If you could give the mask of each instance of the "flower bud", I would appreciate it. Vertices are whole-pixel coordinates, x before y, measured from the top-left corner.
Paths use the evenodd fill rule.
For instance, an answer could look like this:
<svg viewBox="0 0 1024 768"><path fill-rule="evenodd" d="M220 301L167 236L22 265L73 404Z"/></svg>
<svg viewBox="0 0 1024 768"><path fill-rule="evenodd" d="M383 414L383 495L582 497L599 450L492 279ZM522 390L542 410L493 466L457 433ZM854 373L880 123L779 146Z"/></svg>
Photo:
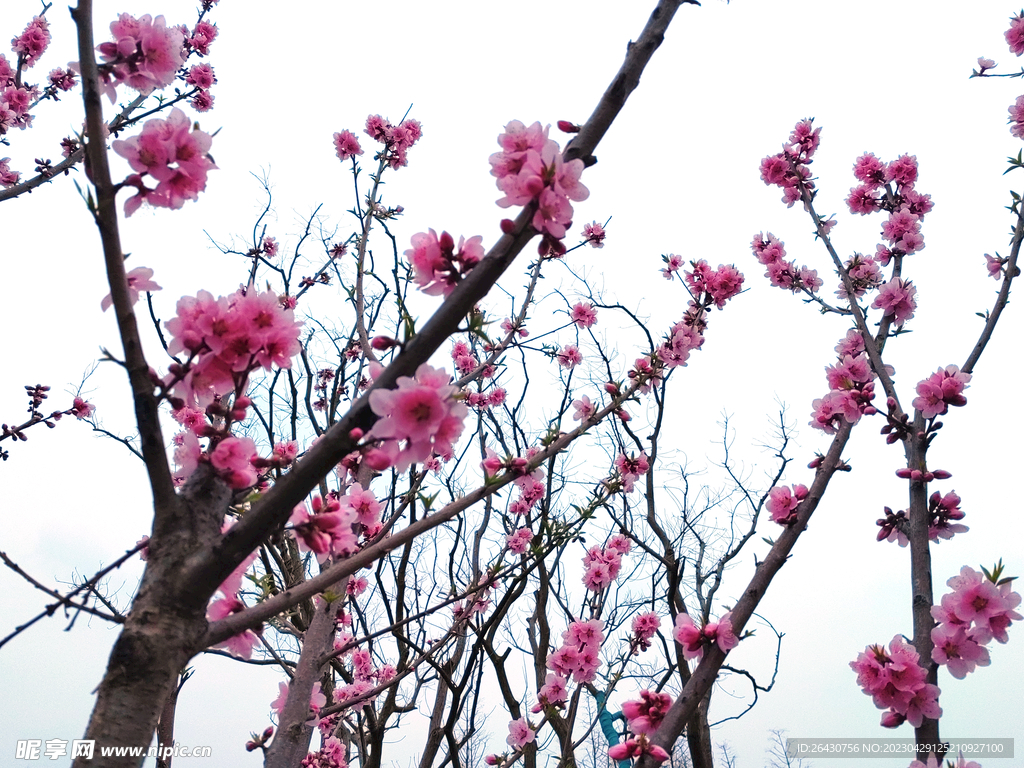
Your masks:
<svg viewBox="0 0 1024 768"><path fill-rule="evenodd" d="M581 130L580 126L564 120L558 120L557 125L559 130L565 133L577 133Z"/></svg>
<svg viewBox="0 0 1024 768"><path fill-rule="evenodd" d="M357 441L361 439L364 435L364 431L360 428L356 427L349 431L349 436L353 441Z"/></svg>
<svg viewBox="0 0 1024 768"><path fill-rule="evenodd" d="M397 341L392 338L384 336L376 336L371 341L371 346L374 350L381 351L385 351L390 349L397 345Z"/></svg>
<svg viewBox="0 0 1024 768"><path fill-rule="evenodd" d="M503 219L500 223L501 231L505 234L510 234L514 231L515 227L514 221L510 219Z"/></svg>

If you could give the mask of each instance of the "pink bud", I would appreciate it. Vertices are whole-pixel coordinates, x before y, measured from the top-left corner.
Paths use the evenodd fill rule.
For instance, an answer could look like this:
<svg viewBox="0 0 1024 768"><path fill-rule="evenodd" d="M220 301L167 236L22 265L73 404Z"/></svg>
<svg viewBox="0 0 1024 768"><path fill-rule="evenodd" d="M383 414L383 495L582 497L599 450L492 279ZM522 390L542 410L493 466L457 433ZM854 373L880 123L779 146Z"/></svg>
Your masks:
<svg viewBox="0 0 1024 768"><path fill-rule="evenodd" d="M251 404L251 399L245 396L240 396L235 399L234 403L234 407L239 409L243 409L248 408Z"/></svg>
<svg viewBox="0 0 1024 768"><path fill-rule="evenodd" d="M503 219L500 223L501 231L505 234L510 234L514 231L515 227L514 221L507 219Z"/></svg>
<svg viewBox="0 0 1024 768"><path fill-rule="evenodd" d="M620 419L623 423L628 423L631 419L630 415L624 410L620 410L615 413Z"/></svg>
<svg viewBox="0 0 1024 768"><path fill-rule="evenodd" d="M935 479L943 480L951 478L952 476L950 472L943 470L934 470L932 473Z"/></svg>
<svg viewBox="0 0 1024 768"><path fill-rule="evenodd" d="M361 439L365 433L361 428L356 427L350 430L349 434L350 440L357 441Z"/></svg>
<svg viewBox="0 0 1024 768"><path fill-rule="evenodd" d="M383 471L392 465L390 457L380 449L374 448L367 451L364 455L364 460L368 466L377 471Z"/></svg>
<svg viewBox="0 0 1024 768"><path fill-rule="evenodd" d="M613 382L607 382L604 386L605 391L613 396L617 396L620 392L618 384Z"/></svg>
<svg viewBox="0 0 1024 768"><path fill-rule="evenodd" d="M896 471L896 476L902 479L910 479L912 476L912 470L909 468L902 468Z"/></svg>
<svg viewBox="0 0 1024 768"><path fill-rule="evenodd" d="M923 473L919 470L911 470L911 480L920 482L923 478Z"/></svg>
<svg viewBox="0 0 1024 768"><path fill-rule="evenodd" d="M371 341L371 346L374 350L381 351L385 351L397 345L397 342L392 338L384 336L376 336Z"/></svg>
<svg viewBox="0 0 1024 768"><path fill-rule="evenodd" d="M564 120L559 120L557 123L559 130L565 133L578 133L580 130L580 126Z"/></svg>
<svg viewBox="0 0 1024 768"><path fill-rule="evenodd" d="M881 721L881 726L887 728L895 728L900 726L906 720L905 716L893 710L890 710L883 715Z"/></svg>
<svg viewBox="0 0 1024 768"><path fill-rule="evenodd" d="M499 765L501 762L501 758L494 754L485 756L484 760L487 765Z"/></svg>
<svg viewBox="0 0 1024 768"><path fill-rule="evenodd" d="M266 728L262 735L262 739L265 740L269 739L273 735L274 731L273 725Z"/></svg>
<svg viewBox="0 0 1024 768"><path fill-rule="evenodd" d="M897 401L893 397L889 397L886 401L887 406L890 410L895 409L897 405Z"/></svg>

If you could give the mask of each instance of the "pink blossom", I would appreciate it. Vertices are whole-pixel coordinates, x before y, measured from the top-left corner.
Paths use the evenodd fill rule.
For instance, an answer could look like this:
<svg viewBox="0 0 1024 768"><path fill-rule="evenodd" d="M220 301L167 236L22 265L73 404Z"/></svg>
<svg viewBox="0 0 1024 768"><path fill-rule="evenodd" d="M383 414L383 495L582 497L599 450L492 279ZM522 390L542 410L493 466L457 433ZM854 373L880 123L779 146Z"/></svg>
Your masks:
<svg viewBox="0 0 1024 768"><path fill-rule="evenodd" d="M874 154L866 153L856 159L853 169L854 176L870 188L874 189L880 186L885 182L886 166Z"/></svg>
<svg viewBox="0 0 1024 768"><path fill-rule="evenodd" d="M667 266L661 270L662 274L666 279L671 280L674 274L682 267L684 262L683 257L675 254L662 255L662 259Z"/></svg>
<svg viewBox="0 0 1024 768"><path fill-rule="evenodd" d="M509 734L506 740L509 745L515 749L520 750L527 744L533 742L535 738L535 731L530 728L525 717L509 722Z"/></svg>
<svg viewBox="0 0 1024 768"><path fill-rule="evenodd" d="M645 452L641 451L638 456L631 455L627 457L625 454L619 454L614 463L619 473L625 492L630 493L634 490L634 482L649 471L649 463Z"/></svg>
<svg viewBox="0 0 1024 768"><path fill-rule="evenodd" d="M457 250L452 236L443 231L439 238L434 229L430 229L428 233L418 233L413 236L411 242L413 248L404 252L413 270L413 277L423 292L428 295L450 295L458 283L484 256L482 236L475 236L467 239L460 237Z"/></svg>
<svg viewBox="0 0 1024 768"><path fill-rule="evenodd" d="M221 441L210 455L211 464L218 470L230 487L237 489L247 488L256 484L258 477L257 471L252 464L252 460L256 455L256 447L254 441L248 438L241 438L229 437Z"/></svg>
<svg viewBox="0 0 1024 768"><path fill-rule="evenodd" d="M571 313L571 318L574 324L581 328L590 328L596 323L597 319L596 311L593 304L580 302L573 306Z"/></svg>
<svg viewBox="0 0 1024 768"><path fill-rule="evenodd" d="M259 637L251 630L246 630L241 633L231 637L214 647L226 650L235 657L247 660L251 659L253 649L259 642ZM207 610L207 620L211 622L218 621L236 613L242 612L245 608L244 603L234 595L213 600Z"/></svg>
<svg viewBox="0 0 1024 768"><path fill-rule="evenodd" d="M686 613L679 613L676 618L673 635L675 639L682 647L684 659L702 658L703 653L704 636L701 628L696 626L691 616Z"/></svg>
<svg viewBox="0 0 1024 768"><path fill-rule="evenodd" d="M208 55L210 46L217 36L219 30L215 25L205 21L200 21L196 25L191 34L185 41L189 47L196 51L199 55L203 56Z"/></svg>
<svg viewBox="0 0 1024 768"><path fill-rule="evenodd" d="M945 665L954 678L962 679L977 666L988 666L990 662L988 651L967 635L963 627L946 624L939 624L931 631L931 639L933 643L932 660L939 664Z"/></svg>
<svg viewBox="0 0 1024 768"><path fill-rule="evenodd" d="M77 419L82 420L88 418L96 411L96 407L80 397L75 397L73 400L73 404L71 409L72 413Z"/></svg>
<svg viewBox="0 0 1024 768"><path fill-rule="evenodd" d="M19 182L20 176L20 172L11 171L8 162L11 158L0 158L0 186L7 188L14 186ZM4 131L0 130L0 134Z"/></svg>
<svg viewBox="0 0 1024 768"><path fill-rule="evenodd" d="M342 162L353 156L364 154L355 135L348 130L344 130L333 134L333 138L337 156Z"/></svg>
<svg viewBox="0 0 1024 768"><path fill-rule="evenodd" d="M1024 17L1018 14L1014 14L1010 20L1010 27L1004 34L1005 39L1012 53L1019 57L1024 51Z"/></svg>
<svg viewBox="0 0 1024 768"><path fill-rule="evenodd" d="M770 491L767 503L767 509L773 521L782 525L788 525L796 520L798 506L800 501L808 495L808 489L802 485L796 485L791 488L783 486L777 486Z"/></svg>
<svg viewBox="0 0 1024 768"><path fill-rule="evenodd" d="M552 706L563 703L567 700L567 680L562 676L553 672L549 672L546 677L545 683L538 692L538 703L530 710L535 713L542 711L545 706Z"/></svg>
<svg viewBox="0 0 1024 768"><path fill-rule="evenodd" d="M507 544L510 551L516 554L522 555L526 554L530 546L533 536L533 532L528 528L521 528L507 536Z"/></svg>
<svg viewBox="0 0 1024 768"><path fill-rule="evenodd" d="M608 755L611 759L618 761L628 760L632 758L639 758L646 754L650 754L653 759L660 763L668 760L670 756L664 749L650 741L646 735L642 734L609 748Z"/></svg>
<svg viewBox="0 0 1024 768"><path fill-rule="evenodd" d="M606 232L602 225L595 221L583 226L583 234L584 240L590 244L594 248L603 248Z"/></svg>
<svg viewBox="0 0 1024 768"><path fill-rule="evenodd" d="M137 267L126 274L130 304L134 305L138 301L140 291L144 291L149 292L161 290L161 287L152 280L153 270L146 267ZM108 294L101 302L101 307L102 311L106 311L113 303L112 295Z"/></svg>
<svg viewBox="0 0 1024 768"><path fill-rule="evenodd" d="M406 447L396 453L395 464L400 471L404 471L410 463L423 461L433 452L441 456L451 452L453 443L462 433L464 419L468 412L466 405L453 399L458 389L451 385L449 374L423 363L417 370L415 378L399 376L396 390L374 390L370 395L371 408L380 418L369 434L375 438L390 441L406 441Z"/></svg>
<svg viewBox="0 0 1024 768"><path fill-rule="evenodd" d="M995 258L988 254L984 254L986 261L987 269L989 276L999 281L1002 277L1003 266L1005 263L1005 259L998 257L998 253Z"/></svg>
<svg viewBox="0 0 1024 768"><path fill-rule="evenodd" d="M355 513L358 523L368 529L380 522L381 505L371 490L353 486L348 491L339 501L341 505L349 508Z"/></svg>
<svg viewBox="0 0 1024 768"><path fill-rule="evenodd" d="M640 692L641 699L637 701L628 701L622 704L622 713L628 722L629 729L635 734L652 734L657 730L672 704L672 698L667 694L644 690Z"/></svg>
<svg viewBox="0 0 1024 768"><path fill-rule="evenodd" d="M209 90L217 81L213 68L209 64L203 63L192 66L185 77L185 82L201 90Z"/></svg>
<svg viewBox="0 0 1024 768"><path fill-rule="evenodd" d="M313 500L314 514L309 515L305 502L296 505L289 520L294 534L298 540L300 551L311 551L316 555L319 562L323 562L329 557L336 554L350 554L357 551L357 539L351 527L356 520L355 512L349 507L344 507L336 500L330 497L325 501L316 495Z"/></svg>
<svg viewBox="0 0 1024 768"><path fill-rule="evenodd" d="M908 320L913 318L916 307L915 297L917 290L911 282L898 277L894 277L882 286L871 307L883 310L884 316L893 315L896 325L901 326Z"/></svg>
<svg viewBox="0 0 1024 768"><path fill-rule="evenodd" d="M645 650L649 648L651 644L651 640L656 633L660 626L660 618L655 612L648 612L634 617L631 627L638 650ZM634 653L638 652L634 649Z"/></svg>
<svg viewBox="0 0 1024 768"><path fill-rule="evenodd" d="M101 67L101 74L109 74L115 84L124 83L143 94L149 94L154 90L172 84L179 68L184 64L184 36L179 28L167 26L163 16L157 16L155 20L148 14L137 19L125 13L109 26L115 42L102 43L96 47L104 61ZM105 91L113 103L116 99L113 87L108 82Z"/></svg>
<svg viewBox="0 0 1024 768"><path fill-rule="evenodd" d="M138 194L125 202L125 215L129 216L136 211L144 200L155 206L176 209L181 208L186 199L196 200L199 192L205 190L208 171L216 168L208 153L212 143L212 136L194 128L181 110L173 108L166 119L153 119L146 122L141 133L126 140L114 140L111 145L115 152L125 158L138 174L130 177L125 183L137 188ZM152 190L144 186L142 176L149 174L160 183Z"/></svg>
<svg viewBox="0 0 1024 768"><path fill-rule="evenodd" d="M949 365L944 369L940 368L937 372L926 379L918 383L916 390L919 396L913 400L913 407L919 410L925 418L930 418L947 413L949 406L959 407L965 405L967 401L962 393L972 378L970 374L962 373L957 365Z"/></svg>
<svg viewBox="0 0 1024 768"><path fill-rule="evenodd" d="M1019 138L1024 139L1024 95L1017 98L1014 104L1007 108L1010 116L1009 121L1012 124L1010 129L1011 135Z"/></svg>
<svg viewBox="0 0 1024 768"><path fill-rule="evenodd" d="M31 68L44 53L50 42L51 37L47 20L41 16L35 16L20 35L12 40L12 49L19 57L25 68Z"/></svg>
<svg viewBox="0 0 1024 768"><path fill-rule="evenodd" d="M918 175L917 157L905 154L888 164L886 169L885 178L887 182L894 182L901 186L913 185L917 181Z"/></svg>
<svg viewBox="0 0 1024 768"><path fill-rule="evenodd" d="M580 364L583 360L582 355L579 350L575 345L566 345L561 351L557 353L556 358L558 364L562 367L570 370Z"/></svg>
<svg viewBox="0 0 1024 768"><path fill-rule="evenodd" d="M983 57L978 57L977 62L979 69L978 74L983 74L986 70L991 69L997 66L996 62L991 59Z"/></svg>

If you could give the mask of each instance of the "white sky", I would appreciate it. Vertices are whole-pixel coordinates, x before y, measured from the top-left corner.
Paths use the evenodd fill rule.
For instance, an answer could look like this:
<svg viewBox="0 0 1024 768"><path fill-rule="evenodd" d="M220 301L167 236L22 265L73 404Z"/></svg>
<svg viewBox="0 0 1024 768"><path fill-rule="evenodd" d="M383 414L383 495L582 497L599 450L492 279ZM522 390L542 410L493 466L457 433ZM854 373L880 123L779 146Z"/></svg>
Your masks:
<svg viewBox="0 0 1024 768"><path fill-rule="evenodd" d="M819 179L819 212L839 214L833 240L842 253L873 252L881 219L853 219L844 206L854 157L871 150L886 161L908 151L920 161L919 190L932 194L936 208L924 221L925 250L907 260L906 272L920 289L914 332L888 350L905 403L915 383L940 366L964 361L995 294L982 254L1007 251L1008 189L1024 181L1019 173L1002 177L1006 157L1022 146L1006 130L1006 109L1024 89L1019 80L967 80L979 54L996 59L1001 73L1019 68L1001 37L1014 6L985 0L945 6L915 1L708 3L683 7L634 95L583 177L592 197L576 207L578 224L612 216L607 246L572 255L610 295L651 315L654 330L678 320L679 295L657 275L662 252L737 264L751 289L713 319L703 351L693 356L671 416L678 447L698 463L718 459L716 421L729 412L741 458L764 466L770 458L757 448L781 399L801 428L787 482L811 482L805 464L827 441L806 426L811 400L827 391L823 372L846 325L768 286L748 248L753 233L768 229L784 240L791 257L817 268L833 291L825 254L799 206L787 210L757 176L759 159L778 150L797 119L812 115L824 131L814 170ZM345 127L359 132L368 112L399 118L409 105L425 131L406 169L389 180L389 201L407 208L395 230L400 243L428 227L495 240L501 212L487 160L506 121L585 120L654 2L523 0L515 4L471 2L305 3L295 10L280 2L225 0L212 16L222 31L210 58L219 80L214 111L199 118L204 130L221 129L211 150L219 167L199 201L176 212L143 210L123 225L124 248L155 271L167 310L178 296L204 288L221 295L236 288L241 268L209 246L204 230L221 242L249 232L262 198L251 173L267 172L276 189L272 233L287 247L317 204L338 222L349 204L350 180L334 157L330 134ZM715 731L714 739L732 743L742 768L761 765L769 727L803 737L885 737L876 710L846 665L867 645L911 632L907 550L873 541L882 506L906 507L906 489L893 475L903 453L878 437L879 419L862 424L846 451L855 472L838 478L759 611L786 635L778 684L752 713ZM98 311L105 288L98 238L71 184L64 180L2 207L2 228L10 239L0 262L5 307L0 392L0 421L18 423L24 411L23 384L49 383L55 408L104 346L119 350L113 316ZM35 577L66 581L110 561L148 530L149 498L142 467L123 448L68 422L51 433L35 428L0 469L1 547ZM1020 499L1012 488L1024 456L1007 410L1020 377L1021 310L1012 303L968 390L968 406L948 415L930 461L955 475L938 488L959 492L971 532L933 549L936 598L959 567L1006 559L1009 574L1024 574ZM15 738L76 738L82 733L116 630L82 618L70 634L58 618L39 625L3 650L0 764L9 765ZM175 737L184 745L213 744L217 766L256 766L258 758L241 751L249 731L264 728L279 675L217 659L201 661L181 700ZM1024 738L1019 692L1024 641L1014 627L1009 645L992 647L992 665L957 682L941 671L944 737ZM59 157L58 141L81 121L78 92L39 111L34 129L11 136L12 167L27 171L34 156ZM131 416L121 372L107 366L88 385L108 428L128 430ZM0 611L7 631L40 610L41 597L7 570L0 572ZM49 12L55 41L35 75L75 58L67 11L59 3ZM17 35L39 4L9 0L0 6L0 35ZM194 21L194 3L166 0L162 6L132 5L132 13L163 13L171 24ZM767 645L749 641L729 661L764 670ZM738 596L752 571L752 553L731 574L724 593ZM97 2L97 41L124 4ZM407 765L419 748L408 740L395 744L394 765ZM734 714L726 694L717 694L712 717ZM504 722L492 717L493 750L504 745ZM130 593L139 568L120 574ZM908 762L877 760L878 768Z"/></svg>

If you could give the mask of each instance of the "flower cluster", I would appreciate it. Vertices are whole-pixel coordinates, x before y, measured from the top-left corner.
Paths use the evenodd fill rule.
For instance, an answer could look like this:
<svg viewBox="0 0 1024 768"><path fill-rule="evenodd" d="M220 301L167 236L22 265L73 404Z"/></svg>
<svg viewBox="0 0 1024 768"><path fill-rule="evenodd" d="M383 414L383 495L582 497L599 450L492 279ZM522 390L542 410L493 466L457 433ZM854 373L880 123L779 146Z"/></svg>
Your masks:
<svg viewBox="0 0 1024 768"><path fill-rule="evenodd" d="M666 266L660 270L664 278L668 280L672 280L674 276L683 265L684 261L683 257L675 254L668 254L661 257Z"/></svg>
<svg viewBox="0 0 1024 768"><path fill-rule="evenodd" d="M834 434L843 421L853 424L857 423L863 415L871 415L877 412L871 404L874 397L874 373L869 363L861 334L852 328L836 347L837 363L825 369L830 391L824 397L813 401L812 419L810 425L814 428L823 430L827 434Z"/></svg>
<svg viewBox="0 0 1024 768"><path fill-rule="evenodd" d="M962 679L977 666L987 666L990 662L988 651L983 647L993 639L1005 644L1008 639L1007 630L1014 620L1020 621L1023 617L1014 610L1021 604L1021 596L1011 590L1012 579L1000 579L1001 567L997 565L992 574L982 574L965 565L959 575L948 579L947 584L953 591L943 596L939 606L932 606L931 613L937 623L931 634L933 645L932 660L947 667L953 678Z"/></svg>
<svg viewBox="0 0 1024 768"><path fill-rule="evenodd" d="M542 256L553 250L557 255L565 252L565 246L560 242L572 222L573 210L570 200L578 202L588 199L589 191L579 180L585 165L580 159L565 162L557 142L548 138L548 129L537 122L528 127L519 121L512 121L505 126L505 131L497 138L502 150L488 158L492 167L491 174L497 178L497 186L505 195L498 202L499 207L524 206L536 200L537 209L532 222L534 229L546 235L540 247ZM588 241L600 244L603 237L603 227L599 232L591 226L589 233L585 233Z"/></svg>
<svg viewBox="0 0 1024 768"><path fill-rule="evenodd" d="M167 26L163 16L158 16L154 19L148 14L137 19L124 12L109 26L115 41L102 43L96 47L103 61L100 67L101 89L110 99L113 104L116 100L116 85L124 83L140 93L148 95L154 90L172 84L178 71L185 62L185 38L180 28Z"/></svg>
<svg viewBox="0 0 1024 768"><path fill-rule="evenodd" d="M783 242L769 232L765 237L761 232L754 236L751 246L756 259L767 268L765 275L773 286L796 293L802 291L811 294L815 293L822 284L816 270L810 269L805 265L798 268L795 261L785 262L786 253Z"/></svg>
<svg viewBox="0 0 1024 768"><path fill-rule="evenodd" d="M384 160L394 170L407 166L407 151L418 141L422 134L422 127L418 120L406 119L397 126L378 115L370 115L367 119L364 132L384 147L376 157Z"/></svg>
<svg viewBox="0 0 1024 768"><path fill-rule="evenodd" d="M733 265L719 265L718 270L713 270L705 259L690 263L693 268L693 272L685 272L685 280L694 301L700 306L707 307L713 303L721 310L728 300L739 293L742 288L743 276Z"/></svg>
<svg viewBox="0 0 1024 768"><path fill-rule="evenodd" d="M634 617L631 627L632 635L630 642L632 650L632 655L638 655L640 651L646 651L651 645L651 640L660 627L660 618L655 612L648 612Z"/></svg>
<svg viewBox="0 0 1024 768"><path fill-rule="evenodd" d="M413 270L413 278L425 294L449 296L458 283L484 256L482 237L478 235L468 239L460 237L457 250L453 238L445 230L439 238L435 230L430 229L428 233L417 233L411 238L412 247L404 252Z"/></svg>
<svg viewBox="0 0 1024 768"><path fill-rule="evenodd" d="M582 363L583 359L582 354L577 346L569 344L565 346L555 353L555 359L561 367L570 370Z"/></svg>
<svg viewBox="0 0 1024 768"><path fill-rule="evenodd" d="M554 683L551 690L564 692L567 679L571 676L576 682L585 683L593 681L596 676L600 661L599 651L603 636L604 623L598 619L592 619L588 621L573 621L562 635L563 644L548 657L547 668L556 674L561 680ZM545 695L543 688L538 695L549 703L554 703L550 695Z"/></svg>
<svg viewBox="0 0 1024 768"><path fill-rule="evenodd" d="M795 485L791 487L777 486L770 491L766 506L772 520L781 525L786 526L795 522L797 518L797 511L799 504L808 494L808 489L803 485Z"/></svg>
<svg viewBox="0 0 1024 768"><path fill-rule="evenodd" d="M249 372L259 367L269 370L273 366L290 368L291 357L299 352L298 334L302 323L295 321L293 310L282 308L279 297L271 292L258 293L254 288L216 299L208 292L202 291L195 297L184 297L177 302L177 316L165 324L171 338L168 348L170 354L188 353L189 361L185 366L172 365L170 381L176 395L191 407L210 405L216 397L243 390Z"/></svg>
<svg viewBox="0 0 1024 768"><path fill-rule="evenodd" d="M717 644L722 653L727 653L740 643L733 630L731 619L731 612L727 612L716 622L710 622L701 628L697 626L690 615L686 613L678 614L675 621L674 638L682 647L684 659L701 659L706 645Z"/></svg>
<svg viewBox="0 0 1024 768"><path fill-rule="evenodd" d="M864 215L881 210L888 211L890 215L882 230L882 236L889 244L889 248L879 245L879 254L875 257L885 265L893 255L905 255L919 251L925 246L920 231L920 223L926 213L932 210L933 204L929 195L917 192L914 185L919 177L916 156L903 155L888 164L884 163L872 153L865 153L856 160L853 167L854 177L862 183L849 192L847 203L852 213Z"/></svg>
<svg viewBox="0 0 1024 768"><path fill-rule="evenodd" d="M943 494L937 491L929 497L928 513L930 518L929 527L929 540L938 543L944 539L951 539L955 534L967 532L970 528L957 522L965 517L965 513L960 509L961 498L953 491ZM876 537L878 541L898 542L902 548L908 545L909 516L903 509L895 512L889 507L884 507L885 517L875 521L880 529Z"/></svg>
<svg viewBox="0 0 1024 768"><path fill-rule="evenodd" d="M667 694L645 690L640 693L641 699L637 701L627 701L622 706L622 713L627 720L630 731L635 734L652 734L657 730L672 704L672 698Z"/></svg>
<svg viewBox="0 0 1024 768"><path fill-rule="evenodd" d="M959 407L965 405L967 401L963 394L963 390L967 388L971 379L971 375L960 371L959 367L955 365L949 365L945 369L941 368L926 379L918 383L916 389L918 397L913 400L912 406L919 410L925 418L930 418L947 413L949 406Z"/></svg>
<svg viewBox="0 0 1024 768"><path fill-rule="evenodd" d="M19 83L15 71L5 57L0 54L0 137L14 127L24 130L32 124L32 116L29 111L30 105L41 96L37 88ZM13 182L3 182L7 187L16 182L16 178ZM6 170L5 175L11 173Z"/></svg>
<svg viewBox="0 0 1024 768"><path fill-rule="evenodd" d="M629 539L619 533L610 538L605 547L592 547L583 558L584 571L583 582L588 589L595 592L599 592L607 588L617 577L621 568L621 558L631 550L631 543Z"/></svg>
<svg viewBox="0 0 1024 768"><path fill-rule="evenodd" d="M293 533L298 541L300 551L312 551L321 563L331 556L352 554L358 550L357 538L353 528L357 515L351 506L344 505L331 494L325 500L316 495L312 501L313 514L311 516L304 501L296 505L289 520Z"/></svg>
<svg viewBox="0 0 1024 768"><path fill-rule="evenodd" d="M599 249L603 247L606 236L606 231L602 225L595 221L591 223L584 225L583 230L584 241L588 243L594 248Z"/></svg>
<svg viewBox="0 0 1024 768"><path fill-rule="evenodd" d="M538 449L532 448L528 449L526 457L512 457L500 458L492 449L486 448L486 458L481 463L487 478L495 476L501 470L508 470L515 476L514 483L520 491L520 495L509 507L509 512L517 516L526 515L538 503L545 493L545 486L543 482L545 475L544 470L538 467L531 472L526 471L530 460L538 453Z"/></svg>
<svg viewBox="0 0 1024 768"><path fill-rule="evenodd" d="M880 287L878 294L872 304L872 308L883 309L883 316L892 315L896 325L901 326L907 321L913 318L916 307L916 297L917 290L911 281L898 277L894 277Z"/></svg>
<svg viewBox="0 0 1024 768"><path fill-rule="evenodd" d="M205 56L209 54L209 47L216 38L219 31L217 26L206 21L199 21L190 33L187 32L187 28L183 26L181 29L184 36L184 43L187 48L201 56Z"/></svg>
<svg viewBox="0 0 1024 768"><path fill-rule="evenodd" d="M579 302L572 307L570 315L572 321L578 328L589 328L596 324L597 320L597 313L594 305L588 302Z"/></svg>
<svg viewBox="0 0 1024 768"><path fill-rule="evenodd" d="M192 66L185 76L185 82L196 88L197 92L190 103L197 112L206 112L212 108L214 96L208 92L217 81L213 69L209 64L201 63Z"/></svg>
<svg viewBox="0 0 1024 768"><path fill-rule="evenodd" d="M648 736L656 732L672 704L672 698L667 694L645 690L640 692L641 699L637 701L627 701L622 706L622 713L633 736L629 739L610 748L607 755L614 760L627 760L649 754L658 762L666 760L670 757L665 750L651 742Z"/></svg>
<svg viewBox="0 0 1024 768"><path fill-rule="evenodd" d="M340 161L344 161L352 157L364 154L356 136L351 132L347 130L334 133L333 139L337 155Z"/></svg>
<svg viewBox="0 0 1024 768"><path fill-rule="evenodd" d="M507 545L510 552L521 555L525 555L530 547L534 534L530 529L525 527L517 530L513 533L507 535Z"/></svg>
<svg viewBox="0 0 1024 768"><path fill-rule="evenodd" d="M217 169L208 153L212 143L210 135L194 127L182 111L176 108L171 110L166 119L153 119L146 122L140 134L126 140L114 140L111 145L115 152L126 159L136 173L126 179L123 185L135 187L138 193L125 202L124 211L126 216L131 216L145 201L154 206L180 209L186 200L197 200L199 192L205 190L208 170ZM146 188L142 177L148 174L158 182L155 189Z"/></svg>
<svg viewBox="0 0 1024 768"><path fill-rule="evenodd" d="M907 720L916 728L920 727L925 717L935 719L939 718L942 713L938 704L939 688L926 682L927 672L919 663L919 654L902 636L896 635L890 643L888 652L881 645L870 646L849 664L857 674L857 681L867 695L871 696L878 709L888 709L880 723L885 727L897 727Z"/></svg>
<svg viewBox="0 0 1024 768"><path fill-rule="evenodd" d="M764 158L761 162L760 169L761 177L766 185L773 185L781 187L784 193L782 199L790 207L797 201L802 199L801 187L812 198L814 193L814 185L808 165L820 142L820 128L813 128L813 118L801 120L797 123L787 142L783 144L783 152Z"/></svg>
<svg viewBox="0 0 1024 768"><path fill-rule="evenodd" d="M11 41L13 53L18 54L19 64L26 68L34 66L47 48L51 40L48 21L42 16L35 16L28 24L23 32Z"/></svg>
<svg viewBox="0 0 1024 768"><path fill-rule="evenodd" d="M634 485L637 480L648 472L649 468L649 463L645 452L641 451L637 456L621 454L616 458L614 463L619 475L624 492L631 493L634 489Z"/></svg>
<svg viewBox="0 0 1024 768"><path fill-rule="evenodd" d="M523 717L509 722L509 734L506 739L507 744L515 749L520 750L528 743L532 743L535 739L535 731L531 729L525 717Z"/></svg>
<svg viewBox="0 0 1024 768"><path fill-rule="evenodd" d="M394 465L400 471L404 471L410 464L424 461L433 453L443 456L451 455L454 443L462 433L468 408L455 398L458 391L445 371L436 369L425 363L418 368L414 377L398 377L396 390L374 390L370 395L370 404L374 413L380 418L367 436L385 441L377 455L386 460L385 466Z"/></svg>

